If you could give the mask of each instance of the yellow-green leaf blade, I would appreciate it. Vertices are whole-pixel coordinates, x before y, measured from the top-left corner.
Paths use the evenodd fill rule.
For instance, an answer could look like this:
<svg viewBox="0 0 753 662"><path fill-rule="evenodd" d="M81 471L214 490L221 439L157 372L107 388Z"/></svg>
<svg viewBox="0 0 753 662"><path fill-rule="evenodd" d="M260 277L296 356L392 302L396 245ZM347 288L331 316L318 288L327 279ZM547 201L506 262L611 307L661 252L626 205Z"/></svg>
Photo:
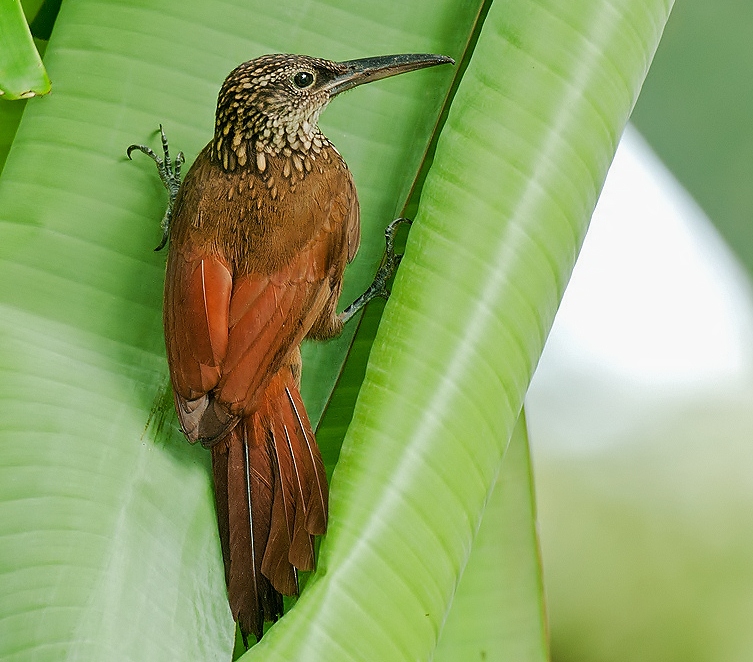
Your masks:
<svg viewBox="0 0 753 662"><path fill-rule="evenodd" d="M331 531L322 547L321 568L294 611L272 631L248 659L407 660L430 659L528 385L617 144L641 86L671 6L670 0L607 0L567 3L551 0L524 0L493 4L441 136L398 276L372 351L370 364L333 481ZM363 633L358 640L338 636L343 631Z"/></svg>
<svg viewBox="0 0 753 662"><path fill-rule="evenodd" d="M515 428L500 471L484 511L482 520L433 657L434 662L455 662L459 660L483 660L487 662L545 662L549 660L547 626L536 521L536 511L525 419L522 415Z"/></svg>

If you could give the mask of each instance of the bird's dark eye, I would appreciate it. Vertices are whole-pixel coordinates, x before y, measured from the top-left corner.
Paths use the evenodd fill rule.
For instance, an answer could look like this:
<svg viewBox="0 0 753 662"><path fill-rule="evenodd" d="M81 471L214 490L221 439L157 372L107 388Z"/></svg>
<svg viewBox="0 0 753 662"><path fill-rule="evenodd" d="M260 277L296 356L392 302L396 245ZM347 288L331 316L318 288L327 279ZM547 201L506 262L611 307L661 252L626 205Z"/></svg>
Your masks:
<svg viewBox="0 0 753 662"><path fill-rule="evenodd" d="M294 84L299 88L303 89L309 87L313 84L314 80L314 76L312 73L305 71L300 71L294 75L293 80Z"/></svg>

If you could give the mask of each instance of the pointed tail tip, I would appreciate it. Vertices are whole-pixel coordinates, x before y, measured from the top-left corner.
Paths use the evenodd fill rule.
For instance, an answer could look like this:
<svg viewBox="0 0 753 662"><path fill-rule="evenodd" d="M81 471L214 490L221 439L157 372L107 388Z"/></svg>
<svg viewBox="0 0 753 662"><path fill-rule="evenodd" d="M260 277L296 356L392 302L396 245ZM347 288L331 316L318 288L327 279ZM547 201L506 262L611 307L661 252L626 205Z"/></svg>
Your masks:
<svg viewBox="0 0 753 662"><path fill-rule="evenodd" d="M237 615L235 619L238 625L245 650L249 650L249 637L253 636L255 640L252 644L260 641L264 633L264 628L263 613L260 604L259 609L252 611L256 613L241 613Z"/></svg>

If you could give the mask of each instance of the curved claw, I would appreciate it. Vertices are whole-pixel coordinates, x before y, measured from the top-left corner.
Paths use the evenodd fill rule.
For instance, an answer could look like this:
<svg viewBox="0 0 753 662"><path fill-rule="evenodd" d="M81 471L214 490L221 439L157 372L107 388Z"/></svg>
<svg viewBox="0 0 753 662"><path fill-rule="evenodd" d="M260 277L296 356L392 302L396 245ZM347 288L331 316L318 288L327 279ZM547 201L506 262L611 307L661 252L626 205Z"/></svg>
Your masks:
<svg viewBox="0 0 753 662"><path fill-rule="evenodd" d="M163 233L162 239L155 251L161 250L166 244L168 240L174 205L181 183L181 167L185 160L183 152L179 152L175 159L171 160L169 152L168 142L161 123L159 128L163 150L164 158L157 155L152 149L145 145L133 144L128 147L126 151L128 158L132 160L132 151L139 150L154 160L161 180L168 192L169 199L166 211L161 222Z"/></svg>
<svg viewBox="0 0 753 662"><path fill-rule="evenodd" d="M133 144L128 147L126 151L128 158L132 160L132 156L131 155L134 150L138 150L146 154L156 161L158 164L162 161L148 146L136 144Z"/></svg>
<svg viewBox="0 0 753 662"><path fill-rule="evenodd" d="M162 250L165 246L167 243L169 236L169 231L167 232L163 232L163 235L161 240L159 244L154 250L154 252L158 252Z"/></svg>
<svg viewBox="0 0 753 662"><path fill-rule="evenodd" d="M412 220L404 218L399 218L392 221L385 230L386 253L381 265L376 274L373 282L366 291L340 313L339 317L343 324L350 320L353 316L371 300L378 297L388 299L391 293L387 288L387 284L395 272L402 259L403 255L394 253L394 241L400 225L404 223L410 225Z"/></svg>
<svg viewBox="0 0 753 662"><path fill-rule="evenodd" d="M412 220L404 217L399 217L391 222L385 229L385 234L388 239L394 241L397 232L400 225L403 224L412 225Z"/></svg>

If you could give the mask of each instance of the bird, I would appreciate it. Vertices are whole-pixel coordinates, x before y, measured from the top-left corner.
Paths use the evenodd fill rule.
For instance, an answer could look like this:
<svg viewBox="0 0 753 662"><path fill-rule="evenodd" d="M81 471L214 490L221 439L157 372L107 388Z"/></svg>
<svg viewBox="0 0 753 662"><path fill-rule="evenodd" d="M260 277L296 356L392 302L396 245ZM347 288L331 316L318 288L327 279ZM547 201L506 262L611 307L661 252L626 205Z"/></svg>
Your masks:
<svg viewBox="0 0 753 662"><path fill-rule="evenodd" d="M262 638L265 622L275 622L283 613L282 596L299 594L298 572L315 569L314 537L326 532L328 513L328 485L324 466L300 392L301 362L300 344L304 339L323 340L339 335L344 324L374 296L387 296L386 284L399 261L391 245L401 219L391 222L386 231L388 254L369 289L341 313L336 313L346 265L355 257L360 241L359 202L352 174L336 148L317 126L320 113L335 96L359 85L418 69L454 62L450 57L432 54L389 55L337 62L303 55L269 54L242 63L228 75L219 91L213 136L181 179L182 152L173 160L161 125L163 158L144 145L130 145L127 155L138 149L154 159L169 196L160 249L169 241L164 291L163 322L169 371L179 425L190 443L199 442L211 452L216 511L230 608L247 648L249 634Z"/></svg>

